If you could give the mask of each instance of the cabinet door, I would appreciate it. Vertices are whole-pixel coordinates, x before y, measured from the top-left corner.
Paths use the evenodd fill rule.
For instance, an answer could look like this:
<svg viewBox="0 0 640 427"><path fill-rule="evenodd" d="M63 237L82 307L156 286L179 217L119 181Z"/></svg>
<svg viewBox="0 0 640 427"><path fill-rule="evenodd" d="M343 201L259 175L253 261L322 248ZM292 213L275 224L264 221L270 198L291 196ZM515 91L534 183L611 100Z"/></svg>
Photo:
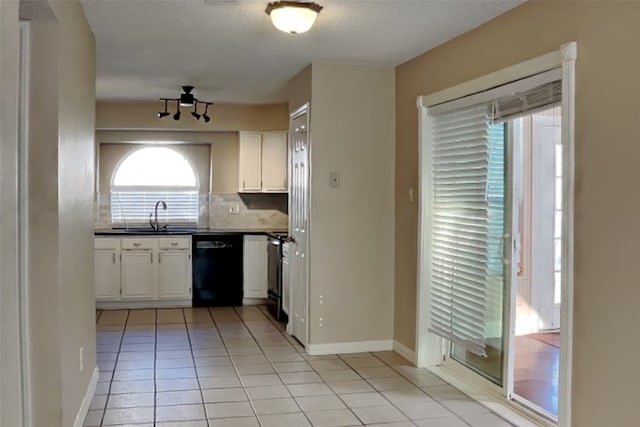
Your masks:
<svg viewBox="0 0 640 427"><path fill-rule="evenodd" d="M120 300L120 295L121 284L120 275L120 263L119 256L116 251L95 251L94 255L95 265L95 294L96 300Z"/></svg>
<svg viewBox="0 0 640 427"><path fill-rule="evenodd" d="M271 192L287 192L287 179L288 175L287 160L287 132L269 132L262 135L262 191Z"/></svg>
<svg viewBox="0 0 640 427"><path fill-rule="evenodd" d="M148 300L157 298L157 273L156 262L153 251L123 251L122 256L122 299L133 299Z"/></svg>
<svg viewBox="0 0 640 427"><path fill-rule="evenodd" d="M161 251L159 254L158 266L159 274L159 297L162 299L187 299L191 297L191 284L192 280L191 273L191 261L189 251L185 250L181 251Z"/></svg>
<svg viewBox="0 0 640 427"><path fill-rule="evenodd" d="M240 192L252 192L261 191L262 186L261 159L261 134L256 132L240 132L239 172L240 188Z"/></svg>
<svg viewBox="0 0 640 427"><path fill-rule="evenodd" d="M243 292L244 298L267 298L268 281L267 260L267 251L268 241L266 236L245 236L244 241L244 257L243 259L244 271Z"/></svg>

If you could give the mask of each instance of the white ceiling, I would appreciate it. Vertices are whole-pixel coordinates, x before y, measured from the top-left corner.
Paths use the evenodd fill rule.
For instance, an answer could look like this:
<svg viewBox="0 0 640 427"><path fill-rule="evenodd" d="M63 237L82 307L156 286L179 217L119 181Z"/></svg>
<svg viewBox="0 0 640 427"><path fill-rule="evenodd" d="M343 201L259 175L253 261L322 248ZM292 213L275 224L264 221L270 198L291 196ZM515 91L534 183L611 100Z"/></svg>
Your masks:
<svg viewBox="0 0 640 427"><path fill-rule="evenodd" d="M274 29L264 11L268 0L83 0L83 7L97 42L97 97L102 100L154 100L160 97L176 97L179 93L179 86L189 84L196 87L194 93L200 99L217 102L248 103L286 102L283 89L288 80L312 61L329 61L394 66L404 62L475 27L516 6L525 0L316 0L324 7L315 25L308 33L292 36Z"/></svg>

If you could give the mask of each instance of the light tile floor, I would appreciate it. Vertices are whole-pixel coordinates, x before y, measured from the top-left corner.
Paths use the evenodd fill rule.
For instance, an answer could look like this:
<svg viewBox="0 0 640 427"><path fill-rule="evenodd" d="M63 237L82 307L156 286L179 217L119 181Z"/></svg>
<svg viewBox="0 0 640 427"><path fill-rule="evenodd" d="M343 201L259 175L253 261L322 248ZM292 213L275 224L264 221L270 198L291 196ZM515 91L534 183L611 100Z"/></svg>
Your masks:
<svg viewBox="0 0 640 427"><path fill-rule="evenodd" d="M191 427L324 427L357 426L401 427L410 426L435 427L502 427L511 425L427 371L414 368L403 358L392 352L349 354L334 356L308 356L295 340L283 333L283 327L272 319L260 306L234 308L135 310L101 311L97 313L99 384L84 426Z"/></svg>

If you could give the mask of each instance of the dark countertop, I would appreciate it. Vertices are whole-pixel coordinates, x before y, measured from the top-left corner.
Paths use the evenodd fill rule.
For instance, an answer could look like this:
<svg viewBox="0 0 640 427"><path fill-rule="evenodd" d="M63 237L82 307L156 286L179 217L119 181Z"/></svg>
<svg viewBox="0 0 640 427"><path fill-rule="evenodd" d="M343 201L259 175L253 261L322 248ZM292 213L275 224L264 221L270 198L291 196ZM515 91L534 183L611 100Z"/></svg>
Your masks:
<svg viewBox="0 0 640 427"><path fill-rule="evenodd" d="M148 228L134 228L126 229L122 228L110 229L98 229L94 230L94 236L145 236L158 237L165 236L188 235L202 236L205 235L231 235L229 234L267 235L272 236L280 234L286 234L288 230L280 229L252 230L230 229L208 229L186 228L170 228L165 231L155 231Z"/></svg>

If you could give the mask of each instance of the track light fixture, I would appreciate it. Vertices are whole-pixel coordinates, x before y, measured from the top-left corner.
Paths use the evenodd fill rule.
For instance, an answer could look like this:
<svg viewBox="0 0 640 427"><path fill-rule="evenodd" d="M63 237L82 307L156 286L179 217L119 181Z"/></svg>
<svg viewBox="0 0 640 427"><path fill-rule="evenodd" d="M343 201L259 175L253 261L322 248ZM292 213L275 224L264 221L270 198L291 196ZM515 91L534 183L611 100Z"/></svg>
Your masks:
<svg viewBox="0 0 640 427"><path fill-rule="evenodd" d="M209 106L214 104L211 102L200 101L191 93L194 88L195 87L186 85L181 87L183 91L179 98L160 98L165 104L163 112L159 112L157 116L161 119L170 115L171 114L168 110L168 102L176 102L176 111L172 118L177 121L181 119L181 114L180 107L182 106L186 107L191 106L195 107L191 113L195 120L200 120L201 117L206 124L212 119L207 114ZM205 104L205 109L202 115L198 113L198 104Z"/></svg>

